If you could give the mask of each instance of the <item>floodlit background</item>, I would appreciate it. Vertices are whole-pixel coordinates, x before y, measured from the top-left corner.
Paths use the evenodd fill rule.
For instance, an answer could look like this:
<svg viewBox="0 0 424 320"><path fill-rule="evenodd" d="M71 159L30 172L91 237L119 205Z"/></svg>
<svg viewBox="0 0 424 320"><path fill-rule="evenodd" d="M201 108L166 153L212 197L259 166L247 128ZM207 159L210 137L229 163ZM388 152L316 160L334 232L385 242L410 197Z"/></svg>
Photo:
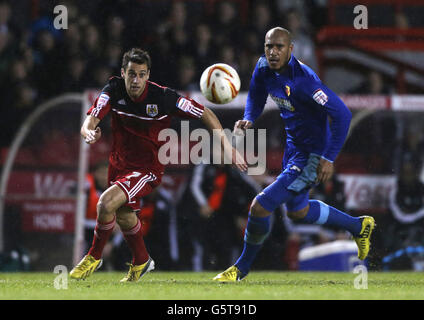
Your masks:
<svg viewBox="0 0 424 320"><path fill-rule="evenodd" d="M366 9L361 29L354 28L356 0L200 1L142 0L78 1L26 0L8 1L0 0L0 80L1 114L0 165L2 170L0 196L0 271L49 270L60 264L71 267L90 244L94 226L96 198L107 186L107 160L110 143L110 130L108 117L101 124L103 135L102 140L87 149L81 142L79 131L82 113L93 101L110 76L119 75L122 54L131 47L140 47L150 52L152 59L151 81L173 88L213 108L225 128L232 128L235 121L241 118L251 75L258 57L262 54L265 32L273 26L287 27L294 37L294 55L315 70L322 80L341 96L353 113L351 132L336 163L336 173L333 180L312 190L311 196L356 216L365 214L374 216L378 224L367 266L374 270L424 270L424 191L422 167L424 147L424 41L424 2L417 0L370 0L360 2ZM284 146L284 125L272 100L254 128L267 128L267 173L262 176L241 177L229 167L174 165L168 167L161 186L140 204L146 244L159 270L220 270L231 265L240 253L249 205L254 196L279 173ZM255 270L351 270L357 262L348 234L335 229L294 224L285 217L285 209L283 205L274 214L272 231L254 265ZM216 106L206 102L198 92L200 75L207 66L219 62L230 64L238 71L242 82L240 95L230 105ZM120 233L117 229L105 251L105 270L124 270L130 254ZM54 7L63 4L68 13L67 29L54 29ZM195 200L202 191L214 213L207 219ZM194 130L202 124L192 120L189 127ZM82 220L76 219L79 205L83 209ZM181 124L176 120L172 125L177 131Z"/></svg>

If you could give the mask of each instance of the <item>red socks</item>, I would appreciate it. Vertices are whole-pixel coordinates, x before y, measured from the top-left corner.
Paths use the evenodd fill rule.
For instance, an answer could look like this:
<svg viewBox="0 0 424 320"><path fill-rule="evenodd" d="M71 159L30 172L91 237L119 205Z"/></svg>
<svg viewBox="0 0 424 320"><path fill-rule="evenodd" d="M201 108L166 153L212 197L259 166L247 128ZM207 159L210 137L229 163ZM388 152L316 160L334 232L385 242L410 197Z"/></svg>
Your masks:
<svg viewBox="0 0 424 320"><path fill-rule="evenodd" d="M132 228L128 230L122 230L123 235L127 243L131 250L133 255L133 259L132 264L135 265L141 265L145 263L149 259L149 255L146 249L143 238L142 232L141 223L139 219L137 219L137 224Z"/></svg>
<svg viewBox="0 0 424 320"><path fill-rule="evenodd" d="M92 245L88 253L88 254L92 256L97 260L101 258L104 247L109 239L111 234L112 234L115 224L116 220L115 216L112 221L104 224L97 221L96 226L94 232L94 236L93 240Z"/></svg>
<svg viewBox="0 0 424 320"><path fill-rule="evenodd" d="M122 230L123 235L127 243L131 250L133 255L132 265L140 265L145 263L148 259L149 255L145 246L143 237L142 232L141 223L139 219L137 219L137 224L132 228L128 230ZM116 220L115 216L112 221L104 224L97 222L94 232L94 236L93 240L92 245L88 253L92 256L97 260L101 258L104 247L108 241L113 231Z"/></svg>

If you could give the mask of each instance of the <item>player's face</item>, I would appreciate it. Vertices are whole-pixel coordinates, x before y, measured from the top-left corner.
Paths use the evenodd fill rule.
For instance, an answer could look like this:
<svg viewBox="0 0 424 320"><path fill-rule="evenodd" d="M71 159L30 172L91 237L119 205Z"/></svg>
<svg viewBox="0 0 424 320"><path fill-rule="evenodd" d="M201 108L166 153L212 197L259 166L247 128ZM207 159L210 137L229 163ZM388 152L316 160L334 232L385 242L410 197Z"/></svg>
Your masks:
<svg viewBox="0 0 424 320"><path fill-rule="evenodd" d="M146 64L140 64L134 63L130 61L127 66L126 70L122 69L121 74L124 79L127 93L132 98L138 98L143 92L150 73Z"/></svg>
<svg viewBox="0 0 424 320"><path fill-rule="evenodd" d="M290 59L293 47L293 44L290 43L289 37L285 34L281 32L272 32L266 35L265 40L265 55L269 65L270 69L277 71L281 71L286 65Z"/></svg>

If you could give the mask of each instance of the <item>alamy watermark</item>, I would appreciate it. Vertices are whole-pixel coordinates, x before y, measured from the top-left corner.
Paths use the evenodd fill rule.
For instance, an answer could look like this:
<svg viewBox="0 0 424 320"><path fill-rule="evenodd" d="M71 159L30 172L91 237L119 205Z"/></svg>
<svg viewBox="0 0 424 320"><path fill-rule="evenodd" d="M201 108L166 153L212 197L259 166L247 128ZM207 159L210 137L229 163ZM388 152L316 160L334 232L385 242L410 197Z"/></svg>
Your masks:
<svg viewBox="0 0 424 320"><path fill-rule="evenodd" d="M353 24L354 28L358 30L361 29L368 29L368 10L366 6L364 5L356 5L353 10L353 13L358 15L354 18Z"/></svg>
<svg viewBox="0 0 424 320"><path fill-rule="evenodd" d="M62 265L56 265L53 272L56 274L58 274L59 275L55 277L54 282L54 288L57 290L64 290L68 289L68 271L66 266Z"/></svg>
<svg viewBox="0 0 424 320"><path fill-rule="evenodd" d="M364 265L358 265L354 267L353 272L354 273L359 275L355 277L354 282L354 288L357 289L368 289L368 270L366 266Z"/></svg>
<svg viewBox="0 0 424 320"><path fill-rule="evenodd" d="M68 29L68 10L66 6L64 5L56 5L53 10L53 13L56 15L53 21L53 24L54 28L59 30L62 29Z"/></svg>
<svg viewBox="0 0 424 320"><path fill-rule="evenodd" d="M244 136L236 135L230 129L217 130L213 130L212 135L208 129L198 128L190 131L189 121L181 121L181 128L180 133L171 128L161 130L158 136L158 140L165 143L159 148L158 157L160 163L164 165L173 164L192 164L197 165L201 163L208 164L231 164L233 163L231 146L243 157L249 167L247 171L247 175L260 175L265 172L266 164L266 129L258 129L256 135L254 129L246 129ZM225 144L221 143L224 135L231 145Z"/></svg>

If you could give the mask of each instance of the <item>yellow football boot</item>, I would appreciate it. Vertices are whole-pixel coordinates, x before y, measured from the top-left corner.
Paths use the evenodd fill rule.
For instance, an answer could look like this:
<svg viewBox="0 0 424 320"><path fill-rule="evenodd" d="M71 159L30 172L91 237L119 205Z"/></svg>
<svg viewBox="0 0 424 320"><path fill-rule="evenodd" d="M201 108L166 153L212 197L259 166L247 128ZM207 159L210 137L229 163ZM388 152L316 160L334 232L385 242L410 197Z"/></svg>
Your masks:
<svg viewBox="0 0 424 320"><path fill-rule="evenodd" d="M71 270L70 275L71 278L79 280L81 279L85 279L89 276L95 271L101 267L102 263L102 259L97 260L93 257L90 255L85 255L82 260Z"/></svg>
<svg viewBox="0 0 424 320"><path fill-rule="evenodd" d="M375 221L373 217L367 216L362 216L362 227L360 233L358 237L354 237L354 239L358 247L358 257L360 260L364 260L368 255L370 248L370 240L372 232L376 225L375 226Z"/></svg>
<svg viewBox="0 0 424 320"><path fill-rule="evenodd" d="M154 270L155 265L153 260L149 257L148 261L145 263L141 265L135 265L129 264L129 270L127 276L119 281L123 283L128 282L135 282L139 281L142 276L151 271Z"/></svg>
<svg viewBox="0 0 424 320"><path fill-rule="evenodd" d="M214 277L213 280L221 282L234 282L242 280L246 275L243 275L241 271L235 266L231 266L223 272Z"/></svg>

